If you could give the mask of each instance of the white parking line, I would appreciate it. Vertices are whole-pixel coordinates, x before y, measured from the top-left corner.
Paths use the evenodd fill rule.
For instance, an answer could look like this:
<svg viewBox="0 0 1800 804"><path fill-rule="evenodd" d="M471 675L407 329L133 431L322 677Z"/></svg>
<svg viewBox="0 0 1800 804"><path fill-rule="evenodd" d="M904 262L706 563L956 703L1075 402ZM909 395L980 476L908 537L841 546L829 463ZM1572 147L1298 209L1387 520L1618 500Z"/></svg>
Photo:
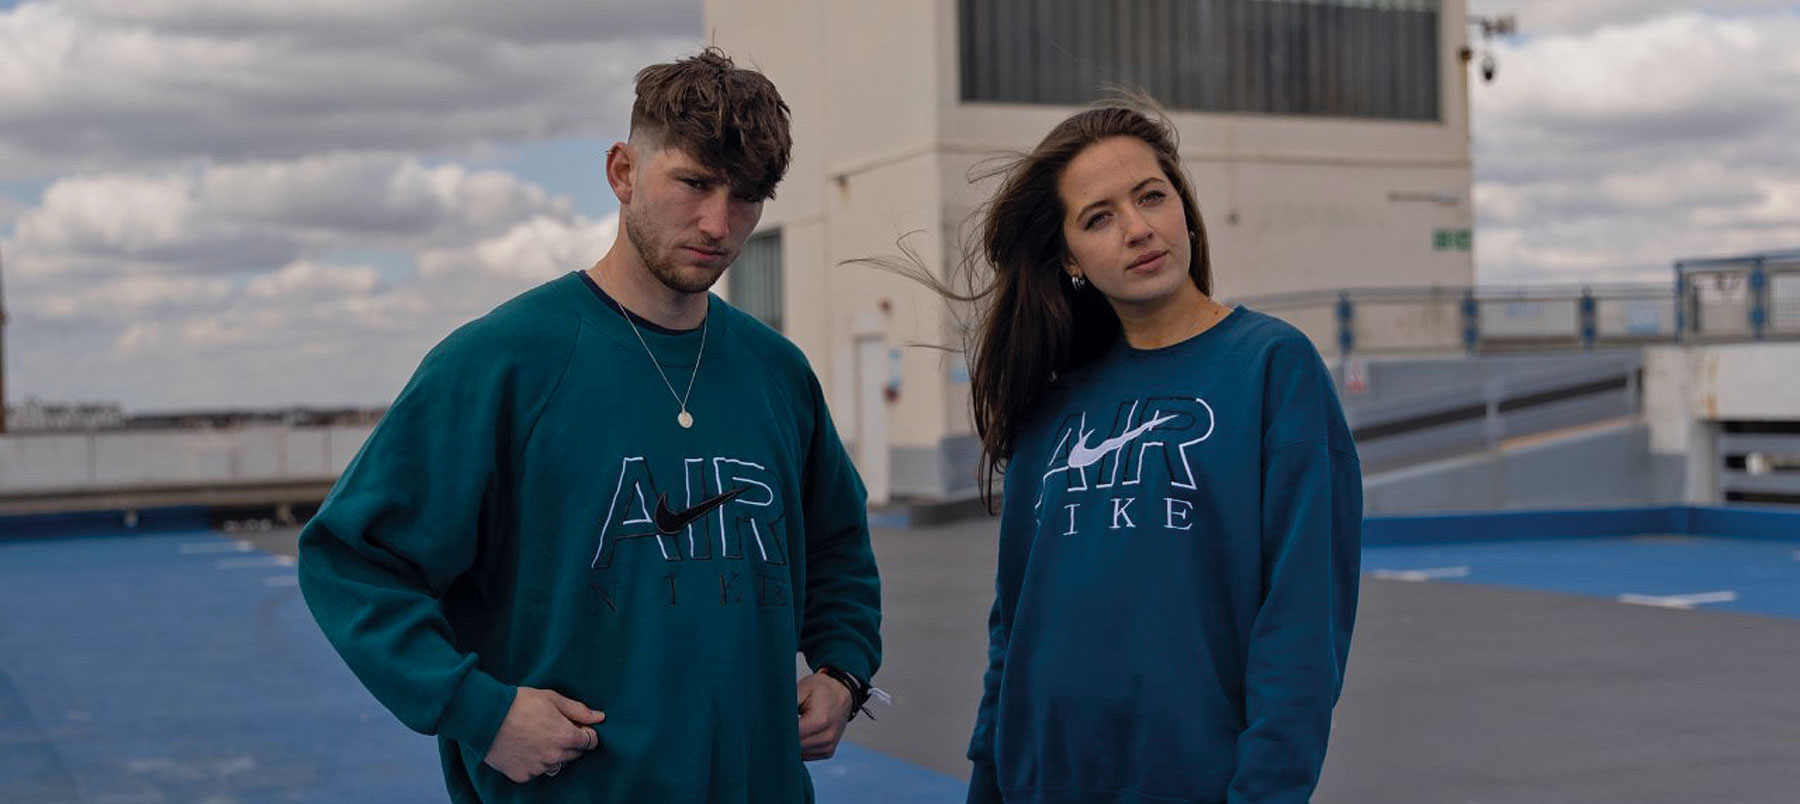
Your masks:
<svg viewBox="0 0 1800 804"><path fill-rule="evenodd" d="M294 566L296 562L292 557L277 555L251 558L235 559L223 559L217 562L216 567L221 570L285 567Z"/></svg>
<svg viewBox="0 0 1800 804"><path fill-rule="evenodd" d="M178 546L179 553L187 555L239 552L248 552L254 548L249 542L241 540L220 541L185 543Z"/></svg>
<svg viewBox="0 0 1800 804"><path fill-rule="evenodd" d="M1737 592L1730 590L1663 596L1632 594L1621 594L1617 600L1622 603L1685 610L1689 610L1703 604L1732 602L1738 599Z"/></svg>
<svg viewBox="0 0 1800 804"><path fill-rule="evenodd" d="M1468 565L1409 570L1377 569L1369 571L1371 576L1379 579L1418 582L1443 579L1467 577L1471 574L1471 569Z"/></svg>

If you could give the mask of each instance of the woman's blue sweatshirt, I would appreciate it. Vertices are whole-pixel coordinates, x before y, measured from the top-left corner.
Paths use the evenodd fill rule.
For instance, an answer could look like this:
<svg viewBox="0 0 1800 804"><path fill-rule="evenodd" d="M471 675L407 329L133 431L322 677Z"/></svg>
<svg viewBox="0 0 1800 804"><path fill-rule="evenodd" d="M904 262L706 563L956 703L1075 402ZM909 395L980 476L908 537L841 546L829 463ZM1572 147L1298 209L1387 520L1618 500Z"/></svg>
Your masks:
<svg viewBox="0 0 1800 804"><path fill-rule="evenodd" d="M969 755L974 762L970 801L1039 804L1215 804L1302 804L1317 784L1348 652L1358 592L1361 504L1360 464L1327 370L1308 338L1283 321L1240 307L1207 331L1171 347L1140 351L1121 342L1106 357L1062 379L1026 425L1006 471L995 604L990 615L990 665Z"/></svg>

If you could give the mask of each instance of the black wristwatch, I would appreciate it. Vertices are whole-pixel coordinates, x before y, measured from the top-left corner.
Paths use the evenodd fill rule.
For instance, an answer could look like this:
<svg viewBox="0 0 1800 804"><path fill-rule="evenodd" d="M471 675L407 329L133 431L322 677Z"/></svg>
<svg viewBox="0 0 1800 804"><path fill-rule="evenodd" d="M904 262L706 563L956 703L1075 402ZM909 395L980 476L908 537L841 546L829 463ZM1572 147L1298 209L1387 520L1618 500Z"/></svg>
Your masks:
<svg viewBox="0 0 1800 804"><path fill-rule="evenodd" d="M817 671L841 683L852 693L852 708L848 720L854 720L859 713L865 714L874 719L872 712L868 709L867 704L871 696L872 687L869 683L842 669L828 665L819 667Z"/></svg>

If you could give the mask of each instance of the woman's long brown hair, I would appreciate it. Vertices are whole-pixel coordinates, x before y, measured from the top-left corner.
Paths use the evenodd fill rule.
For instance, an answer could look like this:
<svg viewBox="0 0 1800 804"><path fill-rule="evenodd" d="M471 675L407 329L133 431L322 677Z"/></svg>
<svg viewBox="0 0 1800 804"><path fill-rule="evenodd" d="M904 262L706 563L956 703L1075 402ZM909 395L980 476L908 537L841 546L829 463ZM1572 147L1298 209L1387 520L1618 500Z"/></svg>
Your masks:
<svg viewBox="0 0 1800 804"><path fill-rule="evenodd" d="M1066 279L1068 249L1063 236L1064 207L1056 184L1074 157L1096 142L1116 137L1133 137L1147 144L1183 203L1191 244L1190 276L1202 293L1211 294L1211 273L1206 232L1185 171L1181 167L1174 127L1154 105L1140 100L1130 105L1110 105L1082 111L1060 122L1034 149L987 175L1002 177L1000 189L979 214L979 242L965 250L963 269L972 277L978 265L991 269L989 282L955 298L977 302L975 325L968 351L974 426L983 448L979 482L984 501L992 511L993 482L1012 458L1024 425L1039 409L1055 380L1103 355L1120 337L1120 322L1103 295L1091 288L1076 291Z"/></svg>

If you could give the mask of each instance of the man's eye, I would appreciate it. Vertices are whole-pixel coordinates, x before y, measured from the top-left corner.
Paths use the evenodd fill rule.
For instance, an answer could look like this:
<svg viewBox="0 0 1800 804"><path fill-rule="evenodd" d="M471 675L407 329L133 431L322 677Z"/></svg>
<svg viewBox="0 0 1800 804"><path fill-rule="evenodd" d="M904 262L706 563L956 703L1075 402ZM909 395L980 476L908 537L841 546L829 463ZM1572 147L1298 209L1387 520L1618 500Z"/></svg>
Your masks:
<svg viewBox="0 0 1800 804"><path fill-rule="evenodd" d="M702 179L688 178L681 181L691 188L697 190L704 190L708 188L708 182Z"/></svg>

